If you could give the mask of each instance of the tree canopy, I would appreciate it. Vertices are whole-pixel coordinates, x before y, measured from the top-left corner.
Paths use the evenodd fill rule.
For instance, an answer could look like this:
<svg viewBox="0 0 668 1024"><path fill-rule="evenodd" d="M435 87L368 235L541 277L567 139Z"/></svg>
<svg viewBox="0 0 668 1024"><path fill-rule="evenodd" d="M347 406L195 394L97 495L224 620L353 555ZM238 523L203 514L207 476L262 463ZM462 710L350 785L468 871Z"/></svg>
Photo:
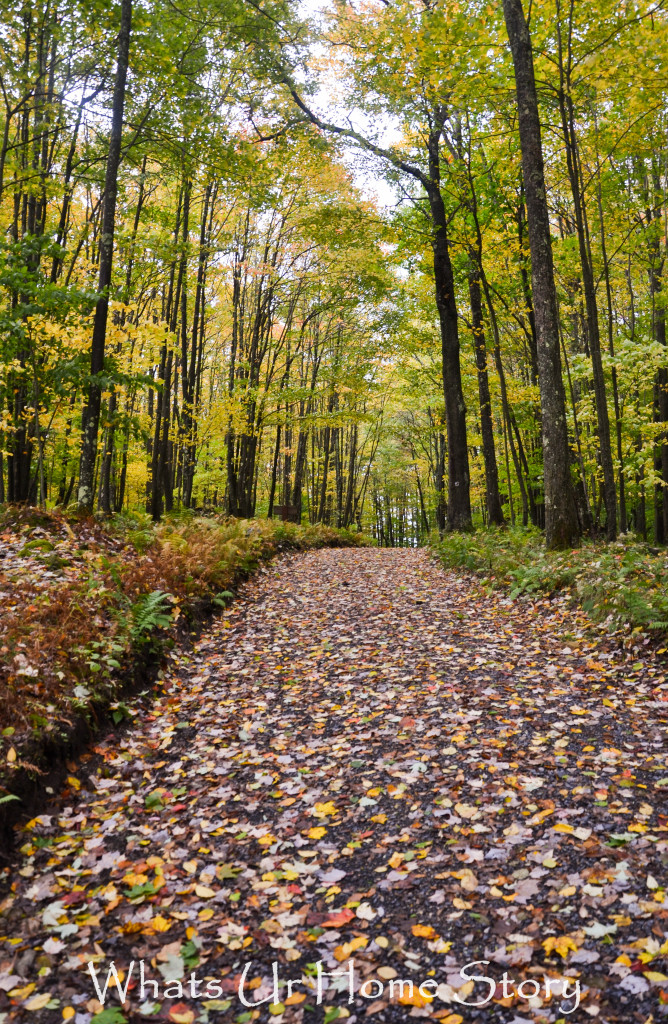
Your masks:
<svg viewBox="0 0 668 1024"><path fill-rule="evenodd" d="M549 546L572 545L581 534L633 531L660 544L668 540L668 372L664 273L668 232L667 39L664 0L589 4L551 0L496 4L431 0L333 0L310 17L292 0L198 0L186 4L125 0L110 5L39 0L31 5L2 4L0 190L0 501L67 506L105 513L142 508L154 518L181 508L218 508L236 517L273 516L370 530L381 544L416 544L437 531L519 522L545 529ZM370 173L393 200L382 202L367 185Z"/></svg>

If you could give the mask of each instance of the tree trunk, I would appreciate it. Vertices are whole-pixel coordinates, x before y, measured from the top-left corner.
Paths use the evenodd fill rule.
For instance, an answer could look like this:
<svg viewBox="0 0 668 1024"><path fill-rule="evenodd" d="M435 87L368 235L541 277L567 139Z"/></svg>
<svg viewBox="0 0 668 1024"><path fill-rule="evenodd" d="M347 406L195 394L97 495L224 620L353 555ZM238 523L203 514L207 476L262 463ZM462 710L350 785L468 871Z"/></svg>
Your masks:
<svg viewBox="0 0 668 1024"><path fill-rule="evenodd" d="M486 502L489 525L504 525L504 520L498 486L498 470L496 457L487 364L487 356L483 321L482 302L479 271L475 269L469 273L469 291L472 321L474 347L477 371L480 408L483 455L485 467Z"/></svg>
<svg viewBox="0 0 668 1024"><path fill-rule="evenodd" d="M564 71L561 48L561 39L559 34L560 82L559 101L569 178L571 189L582 276L594 389L600 459L603 472L603 493L606 512L606 534L609 541L615 540L617 532L617 516L616 493L606 389L601 350L599 320L593 269L589 245L587 217L583 195L572 100L570 92L570 54Z"/></svg>
<svg viewBox="0 0 668 1024"><path fill-rule="evenodd" d="M132 0L121 0L121 24L118 39L118 56L113 98L112 119L105 178L99 265L98 298L95 313L91 350L90 380L85 410L82 419L82 446L79 477L78 506L81 511L92 512L94 500L94 482L101 400L101 387L99 376L103 371L113 253L118 171L120 166L122 134L129 55L132 11Z"/></svg>
<svg viewBox="0 0 668 1024"><path fill-rule="evenodd" d="M546 540L548 548L557 549L571 546L579 541L580 533L573 483L571 477L564 388L561 373L557 304L549 216L547 204L541 134L531 40L525 19L521 0L503 0L505 20L514 63L523 175L526 195L529 238L532 261L532 288L537 338L539 378L541 401L544 461Z"/></svg>
<svg viewBox="0 0 668 1024"><path fill-rule="evenodd" d="M458 320L453 269L450 258L445 207L438 183L440 174L439 165L438 138L430 140L430 178L435 184L428 189L433 229L432 240L436 301L439 317L442 347L443 379L448 457L447 530L467 530L471 529L470 482L466 424L466 411L461 378Z"/></svg>

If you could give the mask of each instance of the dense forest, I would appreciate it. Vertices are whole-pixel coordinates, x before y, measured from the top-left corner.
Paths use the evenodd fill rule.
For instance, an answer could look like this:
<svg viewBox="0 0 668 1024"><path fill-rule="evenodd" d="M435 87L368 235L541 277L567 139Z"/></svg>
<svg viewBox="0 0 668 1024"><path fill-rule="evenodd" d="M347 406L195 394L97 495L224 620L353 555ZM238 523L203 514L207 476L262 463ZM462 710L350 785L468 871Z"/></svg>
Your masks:
<svg viewBox="0 0 668 1024"><path fill-rule="evenodd" d="M218 509L236 517L275 517L365 529L386 545L416 544L434 531L521 522L545 529L549 547L571 546L580 535L634 532L661 545L668 535L668 370L665 281L668 234L668 38L664 2L539 0L530 4L408 0L334 1L316 12L285 0L229 0L85 2L37 0L31 4L2 4L0 190L0 501L110 513L143 508L155 519L180 508Z"/></svg>

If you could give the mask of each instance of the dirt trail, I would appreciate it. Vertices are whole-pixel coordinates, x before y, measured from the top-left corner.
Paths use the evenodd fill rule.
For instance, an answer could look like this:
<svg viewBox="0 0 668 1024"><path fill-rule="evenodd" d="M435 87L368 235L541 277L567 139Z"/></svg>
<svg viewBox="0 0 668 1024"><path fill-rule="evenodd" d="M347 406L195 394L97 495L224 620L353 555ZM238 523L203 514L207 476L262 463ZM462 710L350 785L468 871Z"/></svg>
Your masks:
<svg viewBox="0 0 668 1024"><path fill-rule="evenodd" d="M668 1005L668 856L665 680L660 666L616 645L560 602L532 604L484 594L471 578L444 571L422 550L326 550L286 558L261 572L189 655L174 653L155 704L140 710L133 728L99 743L94 775L82 762L49 812L33 821L22 836L24 859L13 873L0 918L0 1021L72 1021L77 1024L148 1020L293 1022L427 1019L504 1022L578 1020L645 1022ZM88 965L92 960L102 985L112 959L129 989L122 1008L115 990L102 1014ZM279 1004L272 996L272 963L277 962ZM485 980L467 982L461 971Z"/></svg>

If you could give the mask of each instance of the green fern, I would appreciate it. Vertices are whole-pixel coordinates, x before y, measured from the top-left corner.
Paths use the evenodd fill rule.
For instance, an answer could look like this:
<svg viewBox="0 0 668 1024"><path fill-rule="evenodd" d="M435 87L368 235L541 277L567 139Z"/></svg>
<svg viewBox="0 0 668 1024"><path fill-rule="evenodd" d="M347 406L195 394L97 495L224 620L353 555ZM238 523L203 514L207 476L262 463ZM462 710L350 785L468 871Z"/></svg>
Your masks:
<svg viewBox="0 0 668 1024"><path fill-rule="evenodd" d="M131 637L135 643L140 643L146 640L157 628L168 628L172 621L172 616L170 604L173 599L172 595L156 590L139 598L132 607L132 620Z"/></svg>

